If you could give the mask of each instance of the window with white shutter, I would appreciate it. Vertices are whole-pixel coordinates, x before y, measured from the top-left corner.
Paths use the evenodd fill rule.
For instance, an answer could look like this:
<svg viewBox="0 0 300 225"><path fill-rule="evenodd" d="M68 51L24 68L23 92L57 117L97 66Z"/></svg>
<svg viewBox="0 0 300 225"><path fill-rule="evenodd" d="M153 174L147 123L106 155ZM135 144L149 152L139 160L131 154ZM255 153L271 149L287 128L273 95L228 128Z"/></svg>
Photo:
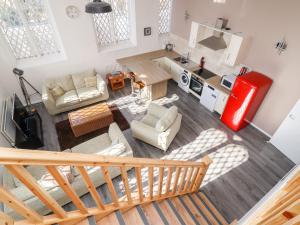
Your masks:
<svg viewBox="0 0 300 225"><path fill-rule="evenodd" d="M13 54L17 60L39 58L56 54L60 54L61 50L54 27L50 20L46 0L0 0L0 29Z"/></svg>
<svg viewBox="0 0 300 225"><path fill-rule="evenodd" d="M165 34L170 32L171 23L171 19L172 7L173 0L160 0L160 4L159 19L159 33L161 34Z"/></svg>
<svg viewBox="0 0 300 225"><path fill-rule="evenodd" d="M93 18L95 29L97 39L97 43L99 47L117 44L123 41L128 41L130 38L130 23L129 6L130 0L104 0L108 3L112 5L112 12L108 13L100 14L93 14Z"/></svg>

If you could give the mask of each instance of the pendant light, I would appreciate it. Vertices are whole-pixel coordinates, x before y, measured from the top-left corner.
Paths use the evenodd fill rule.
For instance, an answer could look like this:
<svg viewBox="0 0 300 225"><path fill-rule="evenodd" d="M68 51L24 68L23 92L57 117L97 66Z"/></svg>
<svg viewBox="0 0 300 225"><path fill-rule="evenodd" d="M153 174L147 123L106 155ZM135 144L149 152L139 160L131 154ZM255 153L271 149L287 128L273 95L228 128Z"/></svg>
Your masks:
<svg viewBox="0 0 300 225"><path fill-rule="evenodd" d="M93 2L90 2L86 5L85 10L86 13L94 14L107 13L112 12L112 8L110 4L102 1L100 0L93 0Z"/></svg>

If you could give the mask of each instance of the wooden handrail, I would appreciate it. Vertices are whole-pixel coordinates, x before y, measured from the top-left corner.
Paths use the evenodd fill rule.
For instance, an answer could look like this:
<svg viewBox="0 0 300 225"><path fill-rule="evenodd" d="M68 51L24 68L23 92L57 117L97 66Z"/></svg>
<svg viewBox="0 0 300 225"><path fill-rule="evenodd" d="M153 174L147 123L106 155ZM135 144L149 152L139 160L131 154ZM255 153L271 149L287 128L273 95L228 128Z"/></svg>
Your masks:
<svg viewBox="0 0 300 225"><path fill-rule="evenodd" d="M0 159L2 165L25 165L56 166L72 165L73 166L115 166L140 167L144 165L149 166L161 167L172 166L188 167L193 166L201 166L205 167L205 164L209 164L211 160L199 162L190 161L170 160L153 159L143 158L121 157L110 157L112 156L95 155L94 153L92 158L90 154L76 153L64 152L44 151L28 150L24 150L9 148L0 148Z"/></svg>
<svg viewBox="0 0 300 225"><path fill-rule="evenodd" d="M114 157L91 154L86 154L63 152L55 152L11 149L5 148L0 148L0 165L5 166L12 175L18 178L43 204L54 213L48 216L40 215L21 201L15 196L11 195L9 191L0 186L0 202L7 204L19 214L20 214L26 219L19 221L13 221L8 214L0 213L0 219L7 220L10 224L21 225L28 225L37 224L46 225L56 223L71 223L87 217L93 215L99 219L116 210L126 210L134 206L194 192L199 188L207 170L212 161L206 156L199 162L137 158L123 157ZM25 166L43 166L47 169L59 186L78 209L67 213L58 203L25 168ZM88 191L94 200L97 206L96 208L89 208L85 206L65 176L59 168L63 166L72 167L78 171L82 178L82 182L86 185ZM104 204L86 168L87 167L99 167L104 179L111 197L112 203ZM112 179L110 175L110 168L119 169L125 191L124 196L118 196ZM129 182L133 175L136 179L136 190L131 190ZM128 176L127 170L133 168L135 172ZM147 183L148 191L144 191L145 182ZM158 175L154 175L154 171L158 171Z"/></svg>

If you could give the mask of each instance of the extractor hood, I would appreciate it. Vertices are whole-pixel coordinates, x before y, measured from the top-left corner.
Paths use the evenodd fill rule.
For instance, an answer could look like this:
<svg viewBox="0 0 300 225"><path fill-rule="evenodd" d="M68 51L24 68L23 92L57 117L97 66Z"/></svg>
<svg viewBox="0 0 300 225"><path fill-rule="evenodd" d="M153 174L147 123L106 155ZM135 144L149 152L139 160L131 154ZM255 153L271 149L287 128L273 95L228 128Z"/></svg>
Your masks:
<svg viewBox="0 0 300 225"><path fill-rule="evenodd" d="M227 48L227 45L223 37L224 35L224 33L220 31L213 31L213 35L199 42L198 43L206 47L216 51L219 50ZM220 30L226 27L228 21L222 18L218 18L215 28L220 29Z"/></svg>

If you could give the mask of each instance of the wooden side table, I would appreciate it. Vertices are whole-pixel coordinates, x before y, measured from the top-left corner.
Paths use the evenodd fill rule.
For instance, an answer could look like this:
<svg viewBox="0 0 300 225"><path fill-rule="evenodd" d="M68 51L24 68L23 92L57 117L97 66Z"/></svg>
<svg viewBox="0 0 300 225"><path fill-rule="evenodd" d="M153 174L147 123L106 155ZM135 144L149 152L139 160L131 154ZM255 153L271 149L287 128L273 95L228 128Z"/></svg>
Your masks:
<svg viewBox="0 0 300 225"><path fill-rule="evenodd" d="M125 83L124 79L125 77L124 73L121 73L118 75L107 74L107 78L109 83L112 90L115 91L121 89L125 87Z"/></svg>

